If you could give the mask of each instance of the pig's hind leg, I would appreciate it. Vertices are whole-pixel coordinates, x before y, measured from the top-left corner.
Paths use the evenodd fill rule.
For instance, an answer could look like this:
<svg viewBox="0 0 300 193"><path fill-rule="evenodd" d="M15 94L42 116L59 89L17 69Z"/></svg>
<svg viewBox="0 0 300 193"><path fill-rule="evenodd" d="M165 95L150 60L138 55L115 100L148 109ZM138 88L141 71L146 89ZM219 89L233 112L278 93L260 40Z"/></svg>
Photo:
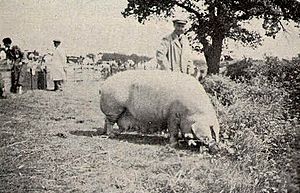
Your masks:
<svg viewBox="0 0 300 193"><path fill-rule="evenodd" d="M119 128L119 132L128 131L132 129L134 124L134 120L132 116L129 112L125 110L121 115L118 120L117 123L117 124Z"/></svg>

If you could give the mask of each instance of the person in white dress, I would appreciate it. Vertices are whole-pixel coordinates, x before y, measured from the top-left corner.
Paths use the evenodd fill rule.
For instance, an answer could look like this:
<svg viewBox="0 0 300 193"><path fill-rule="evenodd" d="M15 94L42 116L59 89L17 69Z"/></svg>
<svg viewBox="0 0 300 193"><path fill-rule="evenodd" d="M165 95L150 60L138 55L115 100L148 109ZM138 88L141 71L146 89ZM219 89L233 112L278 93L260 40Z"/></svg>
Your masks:
<svg viewBox="0 0 300 193"><path fill-rule="evenodd" d="M52 56L52 60L48 63L47 68L48 73L50 73L50 80L53 81L54 85L54 91L62 91L63 89L62 87L63 83L66 79L66 56L64 52L61 48L60 45L61 45L61 41L59 40L53 40L54 46L53 54Z"/></svg>

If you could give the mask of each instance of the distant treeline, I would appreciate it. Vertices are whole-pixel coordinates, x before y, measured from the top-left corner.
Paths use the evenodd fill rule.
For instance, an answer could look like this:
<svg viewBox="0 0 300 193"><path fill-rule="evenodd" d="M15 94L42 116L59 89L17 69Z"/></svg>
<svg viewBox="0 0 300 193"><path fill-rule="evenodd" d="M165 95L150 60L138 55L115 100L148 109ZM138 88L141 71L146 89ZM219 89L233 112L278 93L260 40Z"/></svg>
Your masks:
<svg viewBox="0 0 300 193"><path fill-rule="evenodd" d="M139 56L135 54L128 55L116 53L103 53L102 60L106 61L110 60L114 60L120 63L127 62L125 61L131 60L135 63L144 62L148 61L152 58L145 56Z"/></svg>

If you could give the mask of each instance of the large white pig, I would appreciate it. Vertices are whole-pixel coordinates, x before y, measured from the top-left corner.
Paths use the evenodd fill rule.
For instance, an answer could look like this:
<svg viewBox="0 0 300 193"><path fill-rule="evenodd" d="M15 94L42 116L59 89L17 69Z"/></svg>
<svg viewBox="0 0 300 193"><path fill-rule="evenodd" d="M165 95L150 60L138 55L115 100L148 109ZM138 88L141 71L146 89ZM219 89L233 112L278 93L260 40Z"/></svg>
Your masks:
<svg viewBox="0 0 300 193"><path fill-rule="evenodd" d="M207 145L212 144L219 141L219 125L215 111L208 96L200 83L193 77L187 74L165 71L155 70L153 71L127 71L116 74L106 80L103 84L100 91L101 94L100 105L102 111L106 116L105 124L103 130L98 132L106 133L110 136L114 136L116 132L114 132L113 125L117 123L121 131L133 129L145 133L152 133L164 130L168 131L170 135L170 145L176 146L178 139L178 134L181 133L183 137L193 144L198 141Z"/></svg>

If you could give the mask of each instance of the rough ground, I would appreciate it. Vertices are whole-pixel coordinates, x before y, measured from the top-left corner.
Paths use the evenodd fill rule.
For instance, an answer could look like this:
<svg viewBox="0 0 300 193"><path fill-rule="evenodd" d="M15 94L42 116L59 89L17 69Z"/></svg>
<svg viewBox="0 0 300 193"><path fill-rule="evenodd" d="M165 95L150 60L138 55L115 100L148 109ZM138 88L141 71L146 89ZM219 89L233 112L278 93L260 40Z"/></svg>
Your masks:
<svg viewBox="0 0 300 193"><path fill-rule="evenodd" d="M0 100L0 192L143 192L223 192L229 190L242 190L245 185L248 189L256 186L247 175L247 171L241 172L233 167L235 165L220 158L216 158L185 148L175 150L166 146L167 139L159 136L143 136L131 134L124 134L116 139L108 139L104 136L96 135L96 127L103 127L104 117L99 108L99 96L98 91L101 81L86 80L78 82L68 81L64 92L43 91L39 90L29 91L22 95L12 95L7 99Z"/></svg>

